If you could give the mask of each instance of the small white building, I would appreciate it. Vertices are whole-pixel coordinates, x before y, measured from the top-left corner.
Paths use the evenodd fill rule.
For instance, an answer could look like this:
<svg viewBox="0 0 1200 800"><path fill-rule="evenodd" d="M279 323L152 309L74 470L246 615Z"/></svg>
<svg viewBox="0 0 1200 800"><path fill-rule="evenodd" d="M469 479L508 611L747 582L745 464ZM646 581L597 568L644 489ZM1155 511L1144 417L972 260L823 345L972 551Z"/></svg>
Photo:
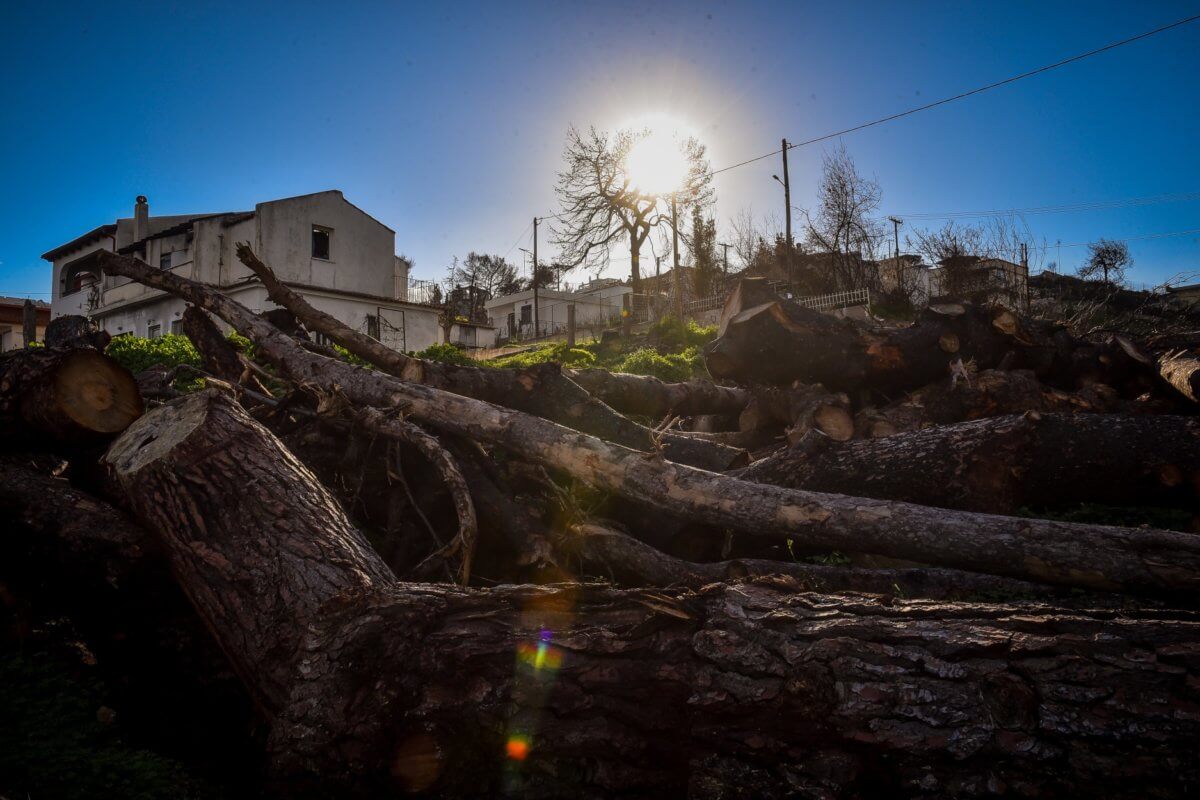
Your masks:
<svg viewBox="0 0 1200 800"><path fill-rule="evenodd" d="M99 249L131 255L184 277L210 284L254 311L275 309L259 280L236 258L235 244L246 241L279 278L315 307L396 350L416 352L442 340L438 306L408 301L409 263L395 255L395 232L346 200L340 191L333 190L257 204L253 211L151 217L146 197L138 197L133 216L102 225L42 255L53 264L51 317L84 313L112 335L133 334L152 338L178 330L185 305L182 300L118 276L99 274L86 256Z"/></svg>
<svg viewBox="0 0 1200 800"><path fill-rule="evenodd" d="M632 292L629 286L612 279L593 280L575 291L538 289L538 334L544 336L564 332L567 326L569 306L575 306L575 319L577 328L596 327L618 322ZM519 292L491 299L484 304L499 339L528 338L534 335L533 290Z"/></svg>

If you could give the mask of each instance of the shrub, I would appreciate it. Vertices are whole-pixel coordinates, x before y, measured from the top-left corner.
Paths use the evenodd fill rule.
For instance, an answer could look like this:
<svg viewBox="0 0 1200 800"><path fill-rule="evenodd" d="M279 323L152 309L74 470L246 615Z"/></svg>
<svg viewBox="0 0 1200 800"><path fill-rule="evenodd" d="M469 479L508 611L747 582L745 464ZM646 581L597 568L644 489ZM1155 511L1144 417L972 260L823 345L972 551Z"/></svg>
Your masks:
<svg viewBox="0 0 1200 800"><path fill-rule="evenodd" d="M107 354L135 375L156 364L162 364L169 367L184 364L199 368L201 364L200 356L190 340L185 335L167 334L158 338L150 339L129 335L118 336L111 341L106 350Z"/></svg>
<svg viewBox="0 0 1200 800"><path fill-rule="evenodd" d="M422 359L466 366L478 366L478 362L470 358L463 349L451 344L434 344L416 353L415 356Z"/></svg>
<svg viewBox="0 0 1200 800"><path fill-rule="evenodd" d="M686 380L692 376L691 366L682 356L675 354L663 355L651 348L643 347L630 353L615 367L616 371L657 377L664 381L675 382Z"/></svg>
<svg viewBox="0 0 1200 800"><path fill-rule="evenodd" d="M666 315L653 324L648 331L648 339L662 353L676 353L691 347L699 347L716 338L716 326L700 326L693 319L684 323L674 316Z"/></svg>
<svg viewBox="0 0 1200 800"><path fill-rule="evenodd" d="M585 347L568 348L564 342L542 345L524 352L500 358L487 362L489 366L511 369L520 369L543 363L554 362L573 367L588 367L596 365L596 354Z"/></svg>

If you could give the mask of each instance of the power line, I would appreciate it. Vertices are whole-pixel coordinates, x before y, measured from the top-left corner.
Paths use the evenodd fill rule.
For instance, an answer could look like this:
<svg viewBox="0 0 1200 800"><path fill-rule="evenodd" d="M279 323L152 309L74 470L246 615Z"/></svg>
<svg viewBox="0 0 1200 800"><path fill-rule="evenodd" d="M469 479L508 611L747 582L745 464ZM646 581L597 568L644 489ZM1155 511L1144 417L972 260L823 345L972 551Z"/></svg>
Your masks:
<svg viewBox="0 0 1200 800"><path fill-rule="evenodd" d="M1118 209L1174 202L1186 202L1200 200L1200 192L1182 193L1130 198L1110 201L1098 201L1050 206L1045 206L977 211L919 212L900 213L896 216L914 220L950 219L1075 212Z"/></svg>
<svg viewBox="0 0 1200 800"><path fill-rule="evenodd" d="M1188 230L1171 232L1137 235L1125 237L1110 237L1114 241L1118 241L1122 242L1148 240L1180 236L1193 235L1200 235L1200 228L1196 228ZM1095 242L1081 242L1079 243L1063 243L1060 247L1074 247L1089 246Z"/></svg>
<svg viewBox="0 0 1200 800"><path fill-rule="evenodd" d="M901 112L818 137L799 142L789 143L788 149L802 147L889 122L1026 79L1141 40L1196 21L1200 19L1198 14L1110 44L980 87ZM782 152L782 148L711 172L715 175L772 157Z"/></svg>

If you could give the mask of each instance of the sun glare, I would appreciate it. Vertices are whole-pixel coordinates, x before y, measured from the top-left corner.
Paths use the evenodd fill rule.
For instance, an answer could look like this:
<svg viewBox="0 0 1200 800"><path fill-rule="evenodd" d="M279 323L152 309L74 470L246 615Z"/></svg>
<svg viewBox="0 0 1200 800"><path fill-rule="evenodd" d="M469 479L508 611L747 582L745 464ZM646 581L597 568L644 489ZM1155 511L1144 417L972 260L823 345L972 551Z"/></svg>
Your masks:
<svg viewBox="0 0 1200 800"><path fill-rule="evenodd" d="M664 195L681 189L688 173L688 162L683 149L683 140L678 136L653 127L630 150L625 160L626 173L630 180L639 191L652 195Z"/></svg>

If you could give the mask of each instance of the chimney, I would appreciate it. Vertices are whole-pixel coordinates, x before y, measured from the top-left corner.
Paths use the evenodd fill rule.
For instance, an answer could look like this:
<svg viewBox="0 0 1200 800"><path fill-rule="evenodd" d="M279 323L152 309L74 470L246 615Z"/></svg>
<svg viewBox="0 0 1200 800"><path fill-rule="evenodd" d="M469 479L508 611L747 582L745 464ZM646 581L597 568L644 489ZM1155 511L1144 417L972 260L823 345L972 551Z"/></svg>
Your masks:
<svg viewBox="0 0 1200 800"><path fill-rule="evenodd" d="M146 196L139 195L136 199L133 224L133 241L138 242L145 238L149 233L149 206Z"/></svg>

